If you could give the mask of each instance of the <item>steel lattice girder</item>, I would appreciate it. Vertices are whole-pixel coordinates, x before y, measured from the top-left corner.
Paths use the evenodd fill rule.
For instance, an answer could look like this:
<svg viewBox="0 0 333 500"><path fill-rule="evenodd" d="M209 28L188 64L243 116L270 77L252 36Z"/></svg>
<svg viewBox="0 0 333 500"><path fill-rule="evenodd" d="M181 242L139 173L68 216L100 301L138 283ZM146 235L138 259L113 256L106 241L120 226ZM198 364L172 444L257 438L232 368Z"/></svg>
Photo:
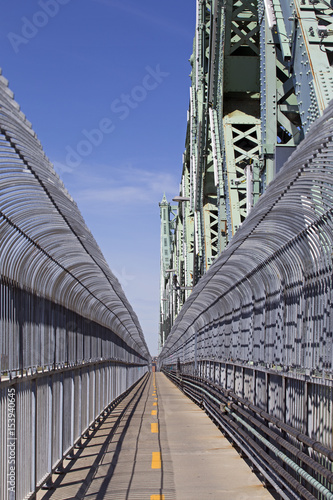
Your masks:
<svg viewBox="0 0 333 500"><path fill-rule="evenodd" d="M180 195L191 199L179 206L179 212L186 210L187 218L194 221L193 243L184 245L185 231L180 245L191 250L188 259L184 257L192 266L191 276L194 285L227 245L261 195L298 144L302 141L311 123L319 117L333 96L333 74L331 68L333 57L333 42L331 38L332 10L326 3L298 0L288 3L283 0L254 0L197 1L196 29L193 47L189 114ZM266 9L271 9L273 20L268 21ZM187 275L181 285L192 286ZM175 245L173 251L180 253ZM181 222L186 228L186 219Z"/></svg>

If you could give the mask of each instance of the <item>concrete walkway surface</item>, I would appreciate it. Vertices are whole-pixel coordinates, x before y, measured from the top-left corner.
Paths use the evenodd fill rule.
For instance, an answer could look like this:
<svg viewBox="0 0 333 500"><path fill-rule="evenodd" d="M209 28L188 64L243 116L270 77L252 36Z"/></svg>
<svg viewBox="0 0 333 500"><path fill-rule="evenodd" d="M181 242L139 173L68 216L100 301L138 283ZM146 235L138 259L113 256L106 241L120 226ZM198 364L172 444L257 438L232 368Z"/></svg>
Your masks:
<svg viewBox="0 0 333 500"><path fill-rule="evenodd" d="M73 459L64 461L65 473L53 475L53 489L38 491L37 500L103 499L114 500L265 500L273 498L227 440L204 412L188 398L162 373L153 373L139 384L104 421L83 444Z"/></svg>

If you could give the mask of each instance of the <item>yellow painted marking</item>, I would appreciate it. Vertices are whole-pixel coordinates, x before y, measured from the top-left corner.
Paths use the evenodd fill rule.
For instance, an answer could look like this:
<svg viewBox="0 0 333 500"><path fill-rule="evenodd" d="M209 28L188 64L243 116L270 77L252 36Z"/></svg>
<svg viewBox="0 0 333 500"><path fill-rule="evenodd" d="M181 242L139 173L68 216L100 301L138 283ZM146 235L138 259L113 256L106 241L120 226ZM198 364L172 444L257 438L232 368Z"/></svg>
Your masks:
<svg viewBox="0 0 333 500"><path fill-rule="evenodd" d="M157 410L152 410L151 413L151 415L157 415Z"/></svg>
<svg viewBox="0 0 333 500"><path fill-rule="evenodd" d="M156 402L158 399L157 397L154 398Z"/></svg>
<svg viewBox="0 0 333 500"><path fill-rule="evenodd" d="M164 494L160 495L162 494L158 494L156 495L154 494L150 496L150 500L165 500L165 496Z"/></svg>
<svg viewBox="0 0 333 500"><path fill-rule="evenodd" d="M157 406L157 402L155 402L154 401L153 406Z"/></svg>
<svg viewBox="0 0 333 500"><path fill-rule="evenodd" d="M154 469L160 469L161 467L161 456L160 452L152 452L152 459L151 468Z"/></svg>
<svg viewBox="0 0 333 500"><path fill-rule="evenodd" d="M151 432L154 433L158 433L158 423L151 423Z"/></svg>

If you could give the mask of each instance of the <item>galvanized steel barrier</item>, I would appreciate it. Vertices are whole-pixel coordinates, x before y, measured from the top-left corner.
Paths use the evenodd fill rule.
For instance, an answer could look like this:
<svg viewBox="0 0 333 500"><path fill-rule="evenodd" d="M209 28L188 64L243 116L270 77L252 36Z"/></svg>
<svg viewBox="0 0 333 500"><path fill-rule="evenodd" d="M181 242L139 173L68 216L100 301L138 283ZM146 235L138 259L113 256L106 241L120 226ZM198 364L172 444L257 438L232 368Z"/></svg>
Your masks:
<svg viewBox="0 0 333 500"><path fill-rule="evenodd" d="M319 498L333 499L332 487L333 481L333 475L331 464L333 457L332 449L322 444L286 423L278 418L271 415L246 399L237 395L231 390L226 389L215 383L195 377L167 371L166 375L187 395L203 408L221 429L229 437L242 456L246 456L250 459L251 467L268 487L273 488L278 495L274 497L286 500L295 499L313 500Z"/></svg>
<svg viewBox="0 0 333 500"><path fill-rule="evenodd" d="M151 360L137 317L128 302L119 283L110 270L77 207L53 169L28 121L16 103L5 79L0 75L0 356L0 415L1 421L0 444L0 496L2 500L33 497L37 488L49 478L52 471L61 465L62 460L110 403L139 379L148 370Z"/></svg>
<svg viewBox="0 0 333 500"><path fill-rule="evenodd" d="M159 357L159 364L166 369L200 377L230 391L317 441L332 450L333 352L333 317L332 266L333 244L333 106L332 101L323 116L312 125L306 137L262 196L228 246L201 279L181 310ZM331 469L331 460L310 449L309 454ZM318 492L310 491L317 498L322 498Z"/></svg>

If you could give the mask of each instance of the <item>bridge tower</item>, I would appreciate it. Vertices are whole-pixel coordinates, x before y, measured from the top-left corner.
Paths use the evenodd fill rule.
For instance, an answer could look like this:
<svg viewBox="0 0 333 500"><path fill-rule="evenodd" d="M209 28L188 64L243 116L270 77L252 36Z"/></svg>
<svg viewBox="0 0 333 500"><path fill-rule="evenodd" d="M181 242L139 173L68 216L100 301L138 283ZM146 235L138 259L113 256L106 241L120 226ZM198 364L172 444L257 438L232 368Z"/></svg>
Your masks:
<svg viewBox="0 0 333 500"><path fill-rule="evenodd" d="M159 344L159 348L163 346L173 322L173 309L174 311L172 296L173 291L172 276L173 271L170 265L170 261L172 253L172 245L174 233L175 219L177 216L177 207L171 207L164 194L161 202L159 203L161 224L160 231L160 321ZM174 271L176 274L176 269Z"/></svg>

